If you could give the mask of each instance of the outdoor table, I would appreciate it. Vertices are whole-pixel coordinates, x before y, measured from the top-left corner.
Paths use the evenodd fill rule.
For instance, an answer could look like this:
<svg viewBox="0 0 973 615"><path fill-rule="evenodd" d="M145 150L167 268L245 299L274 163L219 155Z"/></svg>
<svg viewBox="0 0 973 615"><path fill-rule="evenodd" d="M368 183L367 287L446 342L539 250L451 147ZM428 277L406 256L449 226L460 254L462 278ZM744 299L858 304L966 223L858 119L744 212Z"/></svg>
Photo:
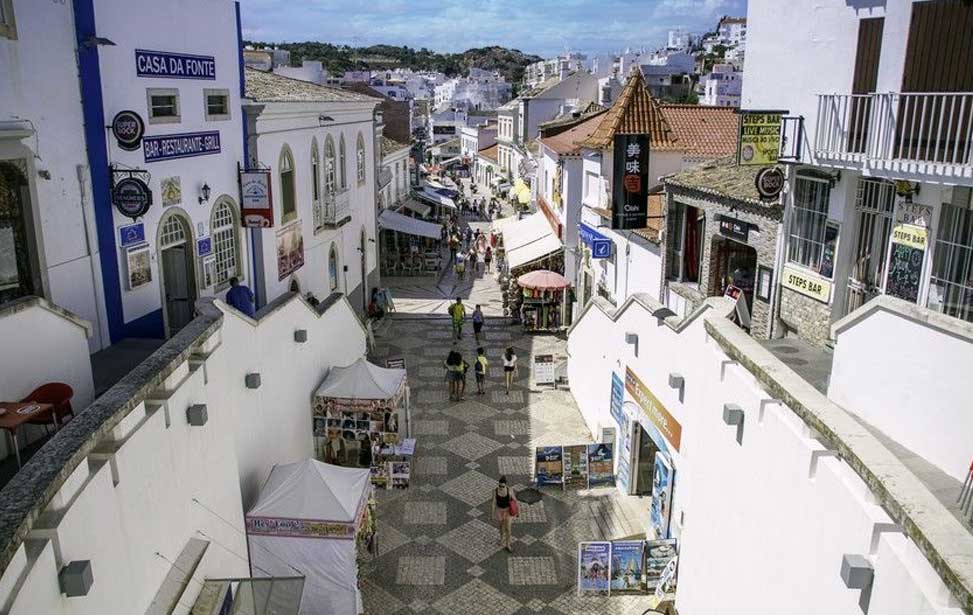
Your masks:
<svg viewBox="0 0 973 615"><path fill-rule="evenodd" d="M0 429L4 429L10 436L19 468L22 467L17 438L17 429L26 422L48 413L54 416L55 427L57 427L57 419L54 413L52 404L35 402L0 402Z"/></svg>

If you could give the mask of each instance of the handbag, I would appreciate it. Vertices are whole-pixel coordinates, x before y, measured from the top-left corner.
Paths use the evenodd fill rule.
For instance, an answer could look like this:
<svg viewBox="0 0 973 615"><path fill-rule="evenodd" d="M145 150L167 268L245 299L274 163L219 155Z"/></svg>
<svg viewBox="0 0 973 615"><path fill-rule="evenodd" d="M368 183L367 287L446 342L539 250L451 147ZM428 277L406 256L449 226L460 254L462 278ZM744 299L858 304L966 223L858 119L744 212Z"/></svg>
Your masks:
<svg viewBox="0 0 973 615"><path fill-rule="evenodd" d="M510 516L514 517L518 516L519 512L519 505L518 501L511 496L509 507L509 512Z"/></svg>

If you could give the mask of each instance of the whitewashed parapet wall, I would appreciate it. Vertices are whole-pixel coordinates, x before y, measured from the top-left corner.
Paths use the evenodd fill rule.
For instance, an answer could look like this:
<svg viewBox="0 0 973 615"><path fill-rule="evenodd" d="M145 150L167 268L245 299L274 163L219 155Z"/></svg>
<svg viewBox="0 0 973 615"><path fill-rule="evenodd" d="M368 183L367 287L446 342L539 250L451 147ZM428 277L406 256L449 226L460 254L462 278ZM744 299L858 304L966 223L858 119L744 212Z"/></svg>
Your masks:
<svg viewBox="0 0 973 615"><path fill-rule="evenodd" d="M188 613L202 585L188 578L198 579L250 576L243 520L244 510L275 463L287 463L311 454L310 396L331 365L350 363L365 352L365 332L343 295L333 295L315 309L296 295L288 295L261 311L254 321L210 299L200 304L201 315L59 432L0 493L0 611L6 615L103 615L107 613ZM61 593L57 574L67 562L91 561L94 583L86 596L69 598ZM187 408L205 403L208 421L199 427L188 424ZM247 389L246 375L260 373L260 388Z"/></svg>
<svg viewBox="0 0 973 615"><path fill-rule="evenodd" d="M592 431L615 424L608 410L611 370L622 376L630 366L682 425L682 444L677 457L672 515L673 533L681 539L677 607L683 613L786 613L794 615L858 614L860 591L847 588L839 575L844 555L862 555L874 569L869 615L919 613L958 615L970 607L972 536L903 465L843 409L827 400L725 317L732 309L726 299L710 299L684 320L672 316L661 321L651 314L663 306L645 295L636 295L614 312L600 297L590 304L572 329L569 342L571 388ZM741 445L736 440L736 428L723 423L723 405L736 404L745 412ZM686 379L683 400L667 385L669 374L679 373ZM625 339L626 333L638 334L638 357Z"/></svg>

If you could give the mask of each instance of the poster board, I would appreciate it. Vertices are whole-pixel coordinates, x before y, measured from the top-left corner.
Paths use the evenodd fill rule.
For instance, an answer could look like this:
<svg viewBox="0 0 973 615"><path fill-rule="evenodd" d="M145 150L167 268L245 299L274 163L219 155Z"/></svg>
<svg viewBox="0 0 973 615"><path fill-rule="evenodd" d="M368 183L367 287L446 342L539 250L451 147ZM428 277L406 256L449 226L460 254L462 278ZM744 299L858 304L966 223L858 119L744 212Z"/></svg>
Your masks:
<svg viewBox="0 0 973 615"><path fill-rule="evenodd" d="M569 488L582 489L587 487L588 483L587 454L587 445L563 446L563 480L565 488Z"/></svg>
<svg viewBox="0 0 973 615"><path fill-rule="evenodd" d="M608 595L610 591L611 542L580 542L578 548L578 594L595 594Z"/></svg>
<svg viewBox="0 0 973 615"><path fill-rule="evenodd" d="M657 538L668 538L670 521L674 470L670 461L665 454L659 452L655 454L652 490L652 500L650 506L650 518L653 530Z"/></svg>
<svg viewBox="0 0 973 615"><path fill-rule="evenodd" d="M554 355L536 355L534 358L533 372L535 384L555 384L556 380Z"/></svg>
<svg viewBox="0 0 973 615"><path fill-rule="evenodd" d="M610 485L614 484L613 466L613 455L614 443L598 443L587 445L588 467L588 486L591 487L603 485Z"/></svg>
<svg viewBox="0 0 973 615"><path fill-rule="evenodd" d="M640 540L638 541L612 541L611 545L610 590L612 594L644 593L645 585L643 577L645 542Z"/></svg>
<svg viewBox="0 0 973 615"><path fill-rule="evenodd" d="M666 593L671 593L675 591L676 583L675 566L677 555L677 543L676 539L647 540L645 546L645 563L644 567L647 592L654 592L660 590Z"/></svg>
<svg viewBox="0 0 973 615"><path fill-rule="evenodd" d="M391 488L408 488L411 477L411 463L408 461L390 461L388 465L389 484Z"/></svg>
<svg viewBox="0 0 973 615"><path fill-rule="evenodd" d="M535 448L535 478L537 486L550 485L563 485L563 452L561 446L546 446Z"/></svg>
<svg viewBox="0 0 973 615"><path fill-rule="evenodd" d="M925 228L919 226L907 224L899 224L893 230L890 245L886 284L886 294L914 303L918 301L928 236Z"/></svg>

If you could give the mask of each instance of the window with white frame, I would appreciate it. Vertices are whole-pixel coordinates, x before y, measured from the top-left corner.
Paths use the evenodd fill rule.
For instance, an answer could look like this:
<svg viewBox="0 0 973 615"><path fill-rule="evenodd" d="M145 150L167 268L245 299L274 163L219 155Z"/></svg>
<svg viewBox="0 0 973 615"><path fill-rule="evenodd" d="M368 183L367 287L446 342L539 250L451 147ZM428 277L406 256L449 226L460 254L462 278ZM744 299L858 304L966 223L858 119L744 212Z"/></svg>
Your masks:
<svg viewBox="0 0 973 615"><path fill-rule="evenodd" d="M13 0L0 0L0 38L17 39L16 24L13 9Z"/></svg>
<svg viewBox="0 0 973 615"><path fill-rule="evenodd" d="M803 266L817 273L821 272L823 259L825 253L826 233L830 194L830 183L826 180L798 176L795 183L795 191L789 233L788 261Z"/></svg>
<svg viewBox="0 0 973 615"><path fill-rule="evenodd" d="M366 177L365 145L363 136L360 132L357 137L356 154L357 182L360 184L364 184Z"/></svg>
<svg viewBox="0 0 973 615"><path fill-rule="evenodd" d="M205 120L210 121L219 121L231 119L230 102L229 89L204 89Z"/></svg>
<svg viewBox="0 0 973 615"><path fill-rule="evenodd" d="M333 292L338 290L339 276L338 278L339 266L339 258L336 244L332 243L329 253L328 269L329 275L329 289Z"/></svg>
<svg viewBox="0 0 973 615"><path fill-rule="evenodd" d="M970 188L955 186L953 190L952 202L943 204L939 219L939 227L935 242L933 265L930 278L930 286L927 304L929 308L973 323L973 206Z"/></svg>
<svg viewBox="0 0 973 615"><path fill-rule="evenodd" d="M325 198L333 196L337 188L337 184L335 164L335 152L333 140L330 135L326 137L324 149L324 178Z"/></svg>
<svg viewBox="0 0 973 615"><path fill-rule="evenodd" d="M347 168L346 159L346 149L344 137L341 134L339 141L339 151L338 170L340 183L340 187L343 191L347 187L346 166Z"/></svg>
<svg viewBox="0 0 973 615"><path fill-rule="evenodd" d="M170 88L147 88L146 92L149 124L177 123L181 121L179 94L178 89Z"/></svg>
<svg viewBox="0 0 973 615"><path fill-rule="evenodd" d="M212 247L215 260L215 270L214 281L217 288L229 283L230 278L240 275L238 235L238 224L233 203L229 198L221 198L215 203L211 216L211 227Z"/></svg>
<svg viewBox="0 0 973 615"><path fill-rule="evenodd" d="M278 167L279 173L282 219L282 224L296 218L296 202L294 168L294 161L289 149L285 146L281 153Z"/></svg>

